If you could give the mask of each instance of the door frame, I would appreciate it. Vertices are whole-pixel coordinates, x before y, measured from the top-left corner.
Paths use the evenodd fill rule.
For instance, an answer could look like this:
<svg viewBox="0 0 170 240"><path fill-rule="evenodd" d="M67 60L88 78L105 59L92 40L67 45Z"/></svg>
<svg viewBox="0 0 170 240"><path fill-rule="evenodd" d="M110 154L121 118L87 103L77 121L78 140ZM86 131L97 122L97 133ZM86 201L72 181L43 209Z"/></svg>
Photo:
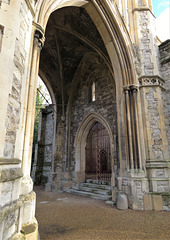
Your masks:
<svg viewBox="0 0 170 240"><path fill-rule="evenodd" d="M112 131L108 123L105 118L104 118L100 115L96 113L90 113L82 122L79 127L76 135L74 144L75 152L75 163L76 161L75 168L75 181L76 183L85 182L85 171L86 161L85 150L87 138L88 135L90 130L96 121L102 124L106 129L107 130L110 137L110 143L111 159L111 163L112 175L111 182L113 178L114 180L114 173L113 169L114 161L113 154L115 146L116 147L113 141L113 136Z"/></svg>

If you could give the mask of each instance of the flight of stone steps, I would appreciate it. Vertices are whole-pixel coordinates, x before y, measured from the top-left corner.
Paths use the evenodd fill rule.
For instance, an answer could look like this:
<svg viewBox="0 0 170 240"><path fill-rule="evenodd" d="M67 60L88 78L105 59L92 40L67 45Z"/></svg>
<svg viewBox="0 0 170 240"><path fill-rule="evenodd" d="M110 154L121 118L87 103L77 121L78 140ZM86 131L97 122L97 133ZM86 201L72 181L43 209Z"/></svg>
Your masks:
<svg viewBox="0 0 170 240"><path fill-rule="evenodd" d="M91 180L86 180L86 183L81 183L73 187L72 189L69 189L65 192L79 195L96 199L107 201L111 201L112 197L111 196L111 188L110 183L105 181Z"/></svg>

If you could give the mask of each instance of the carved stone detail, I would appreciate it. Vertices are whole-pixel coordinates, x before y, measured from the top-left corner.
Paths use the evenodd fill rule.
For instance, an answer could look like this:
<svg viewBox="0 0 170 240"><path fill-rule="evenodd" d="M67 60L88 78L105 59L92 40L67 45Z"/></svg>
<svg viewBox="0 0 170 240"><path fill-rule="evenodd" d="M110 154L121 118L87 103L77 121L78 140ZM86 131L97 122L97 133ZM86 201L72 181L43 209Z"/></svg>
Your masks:
<svg viewBox="0 0 170 240"><path fill-rule="evenodd" d="M134 92L138 91L138 86L134 84L130 85L127 85L123 87L124 92L126 93L130 91L133 91L131 92L136 91Z"/></svg>
<svg viewBox="0 0 170 240"><path fill-rule="evenodd" d="M44 34L42 34L42 32L38 30L36 30L34 36L34 40L37 39L38 41L38 46L41 50L44 45L45 39Z"/></svg>
<svg viewBox="0 0 170 240"><path fill-rule="evenodd" d="M140 77L139 80L140 87L145 87L152 86L152 87L156 86L160 86L160 87L164 88L164 80L162 79L158 76L143 76L145 77Z"/></svg>

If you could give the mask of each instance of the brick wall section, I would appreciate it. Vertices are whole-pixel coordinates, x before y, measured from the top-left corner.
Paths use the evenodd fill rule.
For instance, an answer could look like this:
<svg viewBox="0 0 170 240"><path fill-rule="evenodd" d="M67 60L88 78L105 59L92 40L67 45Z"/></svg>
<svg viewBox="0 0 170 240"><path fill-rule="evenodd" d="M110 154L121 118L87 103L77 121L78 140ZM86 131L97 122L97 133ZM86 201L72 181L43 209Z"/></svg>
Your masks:
<svg viewBox="0 0 170 240"><path fill-rule="evenodd" d="M162 76L165 81L165 86L164 84L165 90L163 93L164 103L165 123L166 129L168 141L168 146L169 154L170 156L170 40L167 40L159 46L160 53L161 71Z"/></svg>

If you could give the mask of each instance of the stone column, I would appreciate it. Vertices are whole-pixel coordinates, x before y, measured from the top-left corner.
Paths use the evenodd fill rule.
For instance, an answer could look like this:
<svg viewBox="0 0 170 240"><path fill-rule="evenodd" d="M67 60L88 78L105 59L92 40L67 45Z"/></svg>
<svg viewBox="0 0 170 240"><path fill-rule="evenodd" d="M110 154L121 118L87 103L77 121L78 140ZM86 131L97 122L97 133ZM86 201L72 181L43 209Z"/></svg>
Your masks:
<svg viewBox="0 0 170 240"><path fill-rule="evenodd" d="M124 87L125 98L125 102L126 112L125 110L126 115L127 133L127 153L129 161L127 164L127 169L142 169L141 149L140 144L140 138L139 123L138 116L137 97L138 87L134 85L132 85Z"/></svg>
<svg viewBox="0 0 170 240"><path fill-rule="evenodd" d="M144 128L145 134L145 139L147 156L146 165L150 181L150 191L158 192L162 191L170 191L170 186L168 178L169 177L168 168L168 161L169 157L168 152L168 144L165 126L164 105L162 93L164 90L163 86L164 84L164 80L157 76L151 76L153 77L147 76L149 77L140 77L140 89L143 105L143 120L144 118L146 123Z"/></svg>
<svg viewBox="0 0 170 240"><path fill-rule="evenodd" d="M126 114L127 133L127 157L129 162L127 164L127 169L133 169L134 167L133 153L132 138L131 120L130 108L129 91L130 90L129 87L124 87L125 98Z"/></svg>
<svg viewBox="0 0 170 240"><path fill-rule="evenodd" d="M43 44L43 36L41 32L37 30L36 29L34 36L32 54L32 58L30 72L29 88L28 93L27 109L26 116L25 133L23 150L22 165L22 169L24 177L23 177L22 181L21 190L22 194L30 193L29 192L33 190L32 189L32 181L30 177L31 160L32 154L32 146L33 136L34 124L35 110L36 98L37 86L37 82L39 67L40 52Z"/></svg>
<svg viewBox="0 0 170 240"><path fill-rule="evenodd" d="M130 87L131 91L133 107L133 111L134 127L134 147L136 148L135 152L136 156L135 156L137 161L136 166L137 169L142 169L143 166L142 165L141 153L140 140L139 122L138 117L137 99L137 97L138 87L134 85L131 85Z"/></svg>

